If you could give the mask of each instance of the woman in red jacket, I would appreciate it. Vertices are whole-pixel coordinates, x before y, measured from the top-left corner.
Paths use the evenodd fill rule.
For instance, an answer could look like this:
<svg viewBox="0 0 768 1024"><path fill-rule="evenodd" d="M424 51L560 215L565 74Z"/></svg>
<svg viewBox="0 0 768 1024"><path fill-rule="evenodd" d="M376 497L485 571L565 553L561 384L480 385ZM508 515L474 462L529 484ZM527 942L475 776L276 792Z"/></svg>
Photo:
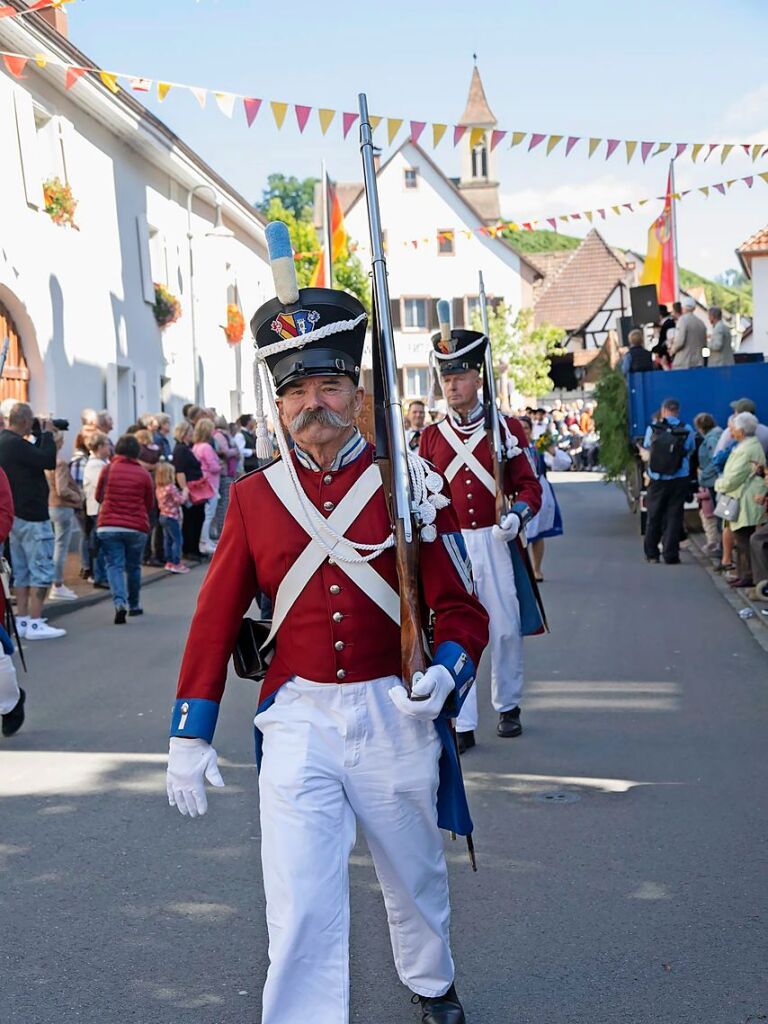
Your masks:
<svg viewBox="0 0 768 1024"><path fill-rule="evenodd" d="M115 445L115 457L102 471L97 485L95 498L100 505L97 523L97 539L105 557L108 579L115 607L115 624L124 624L127 616L141 615L143 611L139 604L142 556L150 527L149 515L155 505L151 474L138 462L141 448L135 435L123 435Z"/></svg>

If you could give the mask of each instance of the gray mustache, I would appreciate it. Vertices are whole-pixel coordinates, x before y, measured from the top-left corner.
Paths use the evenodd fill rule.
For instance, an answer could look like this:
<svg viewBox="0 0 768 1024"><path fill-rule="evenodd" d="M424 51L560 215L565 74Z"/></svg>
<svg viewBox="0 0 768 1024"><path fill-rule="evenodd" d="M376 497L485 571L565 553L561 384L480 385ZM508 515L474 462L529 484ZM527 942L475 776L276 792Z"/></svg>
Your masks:
<svg viewBox="0 0 768 1024"><path fill-rule="evenodd" d="M352 420L344 418L331 410L322 408L304 410L298 414L291 420L289 429L292 434L299 433L313 424L341 429L352 425Z"/></svg>

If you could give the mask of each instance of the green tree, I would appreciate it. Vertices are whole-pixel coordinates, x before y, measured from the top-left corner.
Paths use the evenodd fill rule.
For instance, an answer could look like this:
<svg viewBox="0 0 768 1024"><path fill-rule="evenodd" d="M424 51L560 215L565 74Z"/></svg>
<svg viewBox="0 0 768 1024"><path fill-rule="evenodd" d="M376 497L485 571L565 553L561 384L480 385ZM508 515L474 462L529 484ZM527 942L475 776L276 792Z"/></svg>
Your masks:
<svg viewBox="0 0 768 1024"><path fill-rule="evenodd" d="M634 455L628 439L628 405L627 382L619 368L606 369L596 387L594 395L597 403L594 413L595 425L600 437L600 461L605 470L606 480L620 480L634 463Z"/></svg>
<svg viewBox="0 0 768 1024"><path fill-rule="evenodd" d="M503 303L494 308L488 308L489 332L496 367L502 382L508 380L516 391L527 397L536 398L552 389L553 383L549 375L552 355L558 351L565 336L565 331L548 324L533 327L533 310L521 309L513 320L507 306ZM472 319L472 329L482 330L480 312L474 312Z"/></svg>
<svg viewBox="0 0 768 1024"><path fill-rule="evenodd" d="M267 187L263 190L262 199L256 206L263 214L268 215L270 204L274 199L278 199L284 208L292 212L297 219L304 219L308 214L310 221L314 202L315 187L319 179L315 178L308 178L300 180L293 176L287 177L279 172L268 175L267 182Z"/></svg>

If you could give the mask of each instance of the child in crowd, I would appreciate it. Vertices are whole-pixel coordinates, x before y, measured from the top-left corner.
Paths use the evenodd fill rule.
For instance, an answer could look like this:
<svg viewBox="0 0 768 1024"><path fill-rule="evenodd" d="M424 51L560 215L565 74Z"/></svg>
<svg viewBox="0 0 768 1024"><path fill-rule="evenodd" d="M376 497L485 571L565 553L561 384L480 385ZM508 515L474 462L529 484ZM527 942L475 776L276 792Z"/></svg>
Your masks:
<svg viewBox="0 0 768 1024"><path fill-rule="evenodd" d="M181 560L182 536L181 524L182 520L182 508L189 495L180 489L175 482L175 468L170 462L159 462L155 469L156 496L159 513L159 521L163 529L166 564L165 569L170 572L184 574L189 573L189 568Z"/></svg>

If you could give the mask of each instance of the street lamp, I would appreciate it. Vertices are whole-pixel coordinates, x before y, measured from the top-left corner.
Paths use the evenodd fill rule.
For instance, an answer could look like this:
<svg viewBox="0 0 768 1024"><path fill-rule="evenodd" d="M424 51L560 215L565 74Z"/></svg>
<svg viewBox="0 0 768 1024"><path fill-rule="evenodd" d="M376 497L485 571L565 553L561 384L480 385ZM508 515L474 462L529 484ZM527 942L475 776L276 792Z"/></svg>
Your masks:
<svg viewBox="0 0 768 1024"><path fill-rule="evenodd" d="M193 370L193 391L195 404L200 404L199 369L197 351L196 314L194 283L194 266L192 220L192 204L195 195L202 191L207 190L212 194L215 206L215 220L213 228L205 233L205 237L225 239L232 239L235 233L223 224L222 211L222 205L217 192L212 186L205 184L200 184L188 191L187 204L187 235L189 247L190 296L191 314Z"/></svg>

